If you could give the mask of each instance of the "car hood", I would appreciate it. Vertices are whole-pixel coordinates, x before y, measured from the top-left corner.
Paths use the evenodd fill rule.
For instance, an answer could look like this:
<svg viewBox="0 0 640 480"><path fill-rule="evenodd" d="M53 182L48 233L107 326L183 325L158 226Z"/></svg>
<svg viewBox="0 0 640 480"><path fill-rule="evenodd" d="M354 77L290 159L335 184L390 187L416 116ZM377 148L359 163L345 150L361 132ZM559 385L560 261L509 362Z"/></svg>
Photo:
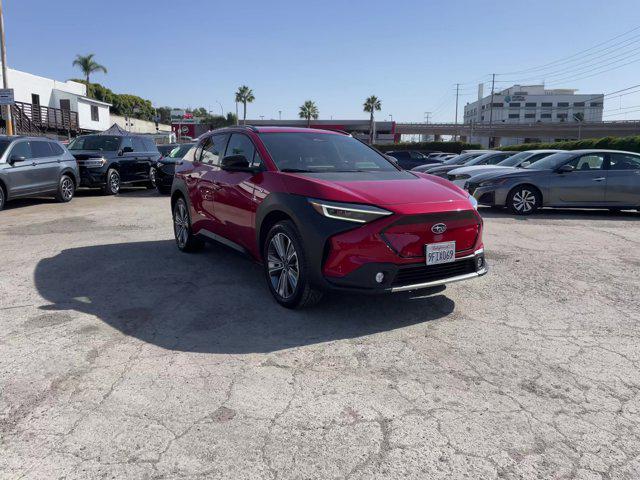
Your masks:
<svg viewBox="0 0 640 480"><path fill-rule="evenodd" d="M417 207L403 208L402 211L413 210L422 211L427 204L429 209L438 207L467 209L470 205L467 193L446 180L422 173L402 171L400 172L343 172L334 174L330 173L286 173L288 189L290 193L332 201L358 203L390 207L412 205Z"/></svg>
<svg viewBox="0 0 640 480"><path fill-rule="evenodd" d="M434 174L439 174L446 173L454 169L456 169L460 168L460 165L440 165L442 166L437 166L433 168L428 169L425 173Z"/></svg>
<svg viewBox="0 0 640 480"><path fill-rule="evenodd" d="M487 171L496 171L498 170L511 171L515 169L515 167L509 167L494 165L475 165L477 166L472 166L456 168L448 172L451 175L474 175L478 173L483 173Z"/></svg>

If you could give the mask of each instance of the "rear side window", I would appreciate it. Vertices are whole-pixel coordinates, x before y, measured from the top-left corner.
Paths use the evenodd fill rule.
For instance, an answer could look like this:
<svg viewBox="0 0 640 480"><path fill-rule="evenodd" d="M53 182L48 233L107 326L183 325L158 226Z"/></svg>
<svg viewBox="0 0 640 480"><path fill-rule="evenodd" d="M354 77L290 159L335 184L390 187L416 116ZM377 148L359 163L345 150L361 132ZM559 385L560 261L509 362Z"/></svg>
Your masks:
<svg viewBox="0 0 640 480"><path fill-rule="evenodd" d="M32 158L32 155L30 146L30 142L24 141L18 143L14 145L10 154L11 157L23 157L27 159Z"/></svg>
<svg viewBox="0 0 640 480"><path fill-rule="evenodd" d="M640 157L627 154L610 154L610 170L640 170Z"/></svg>
<svg viewBox="0 0 640 480"><path fill-rule="evenodd" d="M58 144L53 142L49 142L49 145L52 151L53 155L60 155L64 154L64 151L62 147Z"/></svg>
<svg viewBox="0 0 640 480"><path fill-rule="evenodd" d="M52 150L50 146L50 142L40 141L30 141L31 146L32 156L35 158L49 157L54 155Z"/></svg>
<svg viewBox="0 0 640 480"><path fill-rule="evenodd" d="M138 152L142 152L147 150L142 139L138 137L133 137L133 145L134 151Z"/></svg>

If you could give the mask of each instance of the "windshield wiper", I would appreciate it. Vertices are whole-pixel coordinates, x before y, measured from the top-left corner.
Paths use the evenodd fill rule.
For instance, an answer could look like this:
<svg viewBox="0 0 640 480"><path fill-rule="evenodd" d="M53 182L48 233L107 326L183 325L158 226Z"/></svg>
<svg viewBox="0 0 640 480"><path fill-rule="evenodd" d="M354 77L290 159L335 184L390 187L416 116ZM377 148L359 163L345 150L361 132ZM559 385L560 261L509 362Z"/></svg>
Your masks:
<svg viewBox="0 0 640 480"><path fill-rule="evenodd" d="M281 172L290 173L310 173L313 171L304 169L289 168L285 168L280 170Z"/></svg>

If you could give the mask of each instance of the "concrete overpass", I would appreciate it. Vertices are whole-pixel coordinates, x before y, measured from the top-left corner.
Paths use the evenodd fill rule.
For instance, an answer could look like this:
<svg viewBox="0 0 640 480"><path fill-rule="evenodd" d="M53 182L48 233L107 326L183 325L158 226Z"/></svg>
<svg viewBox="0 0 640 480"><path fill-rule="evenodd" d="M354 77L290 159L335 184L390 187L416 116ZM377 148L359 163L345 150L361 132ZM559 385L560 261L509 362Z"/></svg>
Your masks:
<svg viewBox="0 0 640 480"><path fill-rule="evenodd" d="M590 138L610 136L623 136L640 135L640 120L627 121L587 122L578 123L574 122L517 123L495 123L490 127L486 124L474 124L434 123L397 123L395 133L400 134L415 134L439 136L444 135L458 135L465 138L473 136L492 137L538 138L547 137L570 139Z"/></svg>

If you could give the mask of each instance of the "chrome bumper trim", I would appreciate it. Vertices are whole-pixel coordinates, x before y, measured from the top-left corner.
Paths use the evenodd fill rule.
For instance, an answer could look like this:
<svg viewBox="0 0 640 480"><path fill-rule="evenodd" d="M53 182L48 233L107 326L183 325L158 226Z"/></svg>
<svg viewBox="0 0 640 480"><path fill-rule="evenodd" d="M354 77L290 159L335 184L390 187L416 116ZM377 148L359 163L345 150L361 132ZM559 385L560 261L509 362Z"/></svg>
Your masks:
<svg viewBox="0 0 640 480"><path fill-rule="evenodd" d="M399 292L427 288L470 279L485 275L488 271L488 267L486 265L482 269L476 272L466 274L434 281L417 284L395 287L391 288L391 292Z"/></svg>

